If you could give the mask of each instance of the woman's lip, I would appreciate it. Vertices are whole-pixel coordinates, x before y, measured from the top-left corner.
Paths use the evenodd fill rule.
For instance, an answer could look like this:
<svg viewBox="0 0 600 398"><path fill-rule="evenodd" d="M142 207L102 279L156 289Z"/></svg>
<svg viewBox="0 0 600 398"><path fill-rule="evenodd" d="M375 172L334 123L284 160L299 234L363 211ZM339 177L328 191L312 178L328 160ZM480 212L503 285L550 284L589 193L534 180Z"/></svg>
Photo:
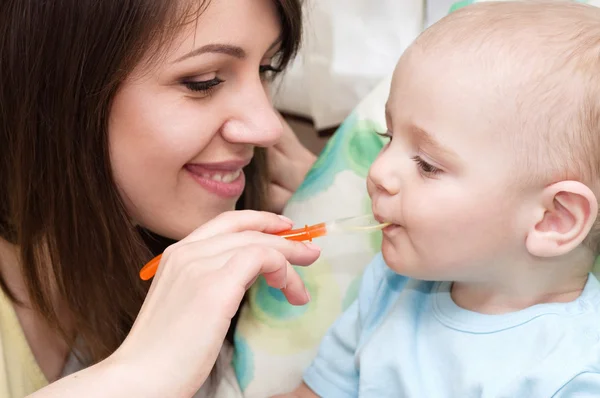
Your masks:
<svg viewBox="0 0 600 398"><path fill-rule="evenodd" d="M185 165L186 170L196 182L206 190L223 198L239 198L243 192L245 187L245 176L243 171L240 167L231 169L230 167L217 169L215 168L209 169L202 166L200 167L192 167L195 165ZM218 181L206 176L206 174L227 173L237 172L236 171L240 172L238 177L234 180L229 182Z"/></svg>

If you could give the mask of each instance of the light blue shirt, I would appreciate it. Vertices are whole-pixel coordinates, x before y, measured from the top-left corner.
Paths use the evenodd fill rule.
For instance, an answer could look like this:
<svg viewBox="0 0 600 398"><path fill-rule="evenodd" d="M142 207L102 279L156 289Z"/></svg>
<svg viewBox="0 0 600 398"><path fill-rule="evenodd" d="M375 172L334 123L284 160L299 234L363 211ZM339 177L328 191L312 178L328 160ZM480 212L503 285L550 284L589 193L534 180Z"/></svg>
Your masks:
<svg viewBox="0 0 600 398"><path fill-rule="evenodd" d="M449 282L425 282L400 276L388 268L380 253L365 270L358 299L336 322L328 332L321 345L317 356L304 375L304 382L319 395L326 398L358 397L465 398L568 398L600 397L600 282L591 274L580 298L572 302L535 305L522 311L501 315L484 315L460 308L451 300Z"/></svg>

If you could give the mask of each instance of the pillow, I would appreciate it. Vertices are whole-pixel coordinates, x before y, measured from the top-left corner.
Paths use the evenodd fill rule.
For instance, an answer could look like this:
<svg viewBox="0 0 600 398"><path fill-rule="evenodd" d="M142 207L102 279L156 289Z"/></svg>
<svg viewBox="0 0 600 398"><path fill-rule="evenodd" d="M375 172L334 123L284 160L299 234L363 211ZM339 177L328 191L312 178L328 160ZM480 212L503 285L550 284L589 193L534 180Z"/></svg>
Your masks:
<svg viewBox="0 0 600 398"><path fill-rule="evenodd" d="M381 233L366 235L353 235L324 237L315 242L323 249L320 259L310 267L297 269L304 281L312 298L310 303L302 307L294 307L288 304L279 290L270 288L261 278L249 291L248 299L242 308L234 339L235 345L233 364L240 386L247 398L260 398L291 391L300 383L302 374L316 354L320 341L330 326L356 297L363 269L380 249ZM296 227L339 218L369 213L371 208L365 181L369 167L385 142L373 131L385 131L384 108L391 81L390 75L376 87L355 109L342 124L328 143L302 185L287 205L284 214L296 222ZM451 10L473 3L473 0L465 0L455 4ZM595 266L596 274L600 276L600 257ZM600 0L591 0L590 4L600 5Z"/></svg>
<svg viewBox="0 0 600 398"><path fill-rule="evenodd" d="M323 249L320 259L309 268L296 267L311 294L311 302L305 306L295 307L288 304L280 291L271 288L261 279L249 290L248 299L242 309L235 336L235 353L233 362L240 385L246 397L263 397L292 390L300 383L302 373L316 354L320 340L334 321L356 297L362 270L380 248L381 233L330 236L318 239L316 243ZM342 124L327 144L303 183L285 208L284 215L292 219L299 226L345 217L371 213L371 206L366 187L366 178L369 167L385 143L374 131L385 131L384 107L392 77L388 77L375 88Z"/></svg>

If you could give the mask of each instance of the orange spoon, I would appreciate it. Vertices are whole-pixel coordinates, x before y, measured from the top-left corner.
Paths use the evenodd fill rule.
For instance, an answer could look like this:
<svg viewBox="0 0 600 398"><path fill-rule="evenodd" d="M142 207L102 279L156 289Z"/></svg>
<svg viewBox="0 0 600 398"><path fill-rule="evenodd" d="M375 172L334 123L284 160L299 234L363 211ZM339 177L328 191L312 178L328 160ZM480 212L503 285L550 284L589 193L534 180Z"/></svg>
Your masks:
<svg viewBox="0 0 600 398"><path fill-rule="evenodd" d="M289 240L298 241L311 241L315 238L326 236L338 232L368 232L382 229L391 224L387 223L380 223L371 215L339 219L334 221L315 224L310 226L306 225L302 228L288 230L275 234ZM155 274L163 254L161 254L149 261L140 271L139 275L142 280L150 280Z"/></svg>

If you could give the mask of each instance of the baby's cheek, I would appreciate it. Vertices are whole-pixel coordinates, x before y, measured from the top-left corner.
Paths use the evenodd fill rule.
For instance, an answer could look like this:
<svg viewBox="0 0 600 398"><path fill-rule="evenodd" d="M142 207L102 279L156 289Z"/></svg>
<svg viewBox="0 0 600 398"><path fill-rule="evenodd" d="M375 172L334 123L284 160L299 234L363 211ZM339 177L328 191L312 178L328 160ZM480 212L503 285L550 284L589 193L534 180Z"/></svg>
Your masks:
<svg viewBox="0 0 600 398"><path fill-rule="evenodd" d="M458 247L467 246L479 237L482 227L481 222L484 212L475 204L464 201L443 199L445 200L426 200L416 201L409 207L405 208L405 218L407 231L416 245L438 252L447 251L454 251Z"/></svg>

